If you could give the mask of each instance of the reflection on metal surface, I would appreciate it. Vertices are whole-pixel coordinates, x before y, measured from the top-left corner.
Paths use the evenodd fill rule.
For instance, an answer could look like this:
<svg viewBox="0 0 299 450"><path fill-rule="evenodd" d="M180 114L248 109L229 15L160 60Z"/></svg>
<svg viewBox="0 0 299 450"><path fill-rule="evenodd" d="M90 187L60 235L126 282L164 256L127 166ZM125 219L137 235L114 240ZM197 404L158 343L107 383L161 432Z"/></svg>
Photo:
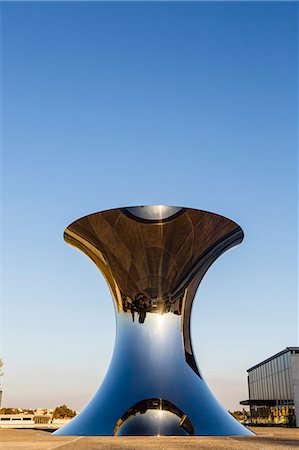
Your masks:
<svg viewBox="0 0 299 450"><path fill-rule="evenodd" d="M205 273L213 262L228 249L241 242L243 238L242 229L234 222L224 217L211 213L193 209L159 205L114 209L90 215L77 220L66 228L64 236L66 241L86 253L100 269L109 286L115 305L117 327L115 348L107 376L95 396L82 412L55 434L66 435L113 435L115 427L119 420L123 420L117 434L176 434L215 435L250 435L249 431L233 419L218 403L209 390L198 369L193 352L190 335L190 318L192 305L196 291ZM123 421L124 411L131 411L132 405L139 405L157 399L163 399L161 414L149 407L143 415L140 410ZM183 415L193 429L180 426ZM173 405L171 410L164 405Z"/></svg>
<svg viewBox="0 0 299 450"><path fill-rule="evenodd" d="M134 216L137 218L153 222L158 221L162 221L172 217L183 209L179 207L159 205L154 206L143 206L124 208L123 212L125 212Z"/></svg>
<svg viewBox="0 0 299 450"><path fill-rule="evenodd" d="M154 399L152 398L139 402L129 409L118 421L114 430L114 435L120 436L137 435L194 435L194 429L186 414L185 414L170 402L158 398Z"/></svg>
<svg viewBox="0 0 299 450"><path fill-rule="evenodd" d="M150 398L140 402L128 409L124 415L118 420L114 430L114 435L119 436L190 436L194 435L194 429L190 421L184 413L170 402L167 401L160 398Z"/></svg>

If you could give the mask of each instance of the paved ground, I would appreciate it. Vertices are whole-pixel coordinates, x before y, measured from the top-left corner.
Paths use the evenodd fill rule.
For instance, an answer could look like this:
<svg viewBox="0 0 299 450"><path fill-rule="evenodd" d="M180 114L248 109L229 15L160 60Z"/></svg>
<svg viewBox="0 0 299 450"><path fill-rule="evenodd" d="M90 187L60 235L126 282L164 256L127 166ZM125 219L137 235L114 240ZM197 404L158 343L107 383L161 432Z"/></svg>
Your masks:
<svg viewBox="0 0 299 450"><path fill-rule="evenodd" d="M31 429L0 429L0 450L53 450L57 449L62 450L113 450L117 449L130 450L152 450L156 449L161 450L237 450L298 450L299 446L299 429L263 428L253 428L258 436L245 438L231 437L66 437L52 436L50 432Z"/></svg>

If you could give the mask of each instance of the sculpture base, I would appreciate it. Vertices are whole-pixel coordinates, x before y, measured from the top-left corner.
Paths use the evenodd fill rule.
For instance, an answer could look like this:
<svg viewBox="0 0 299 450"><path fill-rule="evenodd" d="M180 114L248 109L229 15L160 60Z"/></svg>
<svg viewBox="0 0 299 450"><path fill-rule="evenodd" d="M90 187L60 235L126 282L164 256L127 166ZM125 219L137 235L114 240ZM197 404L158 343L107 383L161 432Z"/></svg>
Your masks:
<svg viewBox="0 0 299 450"><path fill-rule="evenodd" d="M68 424L53 434L57 435L115 435L119 436L132 435L188 435L249 436L254 434L236 421L216 400L201 375L188 364L182 343L181 324L181 317L170 312L166 314L148 313L141 324L135 315L134 322L129 314L118 314L117 322L116 344L112 360L107 374L100 388L88 405Z"/></svg>

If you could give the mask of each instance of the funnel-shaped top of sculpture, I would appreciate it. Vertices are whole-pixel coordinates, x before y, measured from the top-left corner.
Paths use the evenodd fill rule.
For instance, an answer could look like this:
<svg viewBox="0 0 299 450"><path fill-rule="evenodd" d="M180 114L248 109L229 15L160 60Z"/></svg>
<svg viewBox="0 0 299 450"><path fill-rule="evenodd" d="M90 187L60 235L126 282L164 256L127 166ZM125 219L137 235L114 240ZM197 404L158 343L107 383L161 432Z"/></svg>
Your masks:
<svg viewBox="0 0 299 450"><path fill-rule="evenodd" d="M204 274L213 261L227 249L241 242L243 238L242 229L234 222L222 216L209 212L188 208L156 205L158 206L141 206L113 209L89 215L77 220L66 228L64 236L66 241L86 253L96 264L106 278L119 311L138 313L141 318L148 312L172 312L180 315L185 303L191 304L197 288Z"/></svg>

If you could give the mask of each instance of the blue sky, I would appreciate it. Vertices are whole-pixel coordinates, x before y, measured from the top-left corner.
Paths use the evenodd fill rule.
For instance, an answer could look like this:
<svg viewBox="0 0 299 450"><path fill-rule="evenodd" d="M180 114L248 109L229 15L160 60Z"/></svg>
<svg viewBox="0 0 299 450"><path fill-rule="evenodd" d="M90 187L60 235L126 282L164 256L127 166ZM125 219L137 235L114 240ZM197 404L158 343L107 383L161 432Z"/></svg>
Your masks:
<svg viewBox="0 0 299 450"><path fill-rule="evenodd" d="M94 265L82 254L63 243L63 230L72 221L89 213L120 206L144 204L168 204L198 208L222 214L238 222L246 232L243 243L219 259L208 272L199 289L192 316L193 345L202 372L217 397L227 408L237 409L239 400L247 398L246 369L287 346L297 345L298 336L297 291L297 156L296 151L297 117L297 4L292 2L150 3L57 3L2 3L3 40L3 157L4 299L3 354L6 364L4 382L4 406L52 407L64 403L79 410L93 394L104 376L113 350L115 328L112 301L106 284Z"/></svg>

